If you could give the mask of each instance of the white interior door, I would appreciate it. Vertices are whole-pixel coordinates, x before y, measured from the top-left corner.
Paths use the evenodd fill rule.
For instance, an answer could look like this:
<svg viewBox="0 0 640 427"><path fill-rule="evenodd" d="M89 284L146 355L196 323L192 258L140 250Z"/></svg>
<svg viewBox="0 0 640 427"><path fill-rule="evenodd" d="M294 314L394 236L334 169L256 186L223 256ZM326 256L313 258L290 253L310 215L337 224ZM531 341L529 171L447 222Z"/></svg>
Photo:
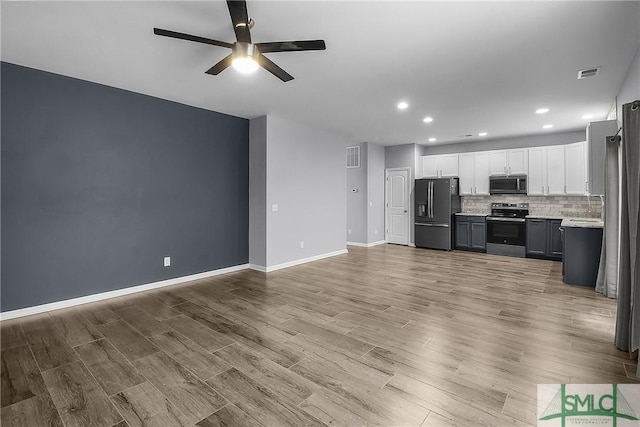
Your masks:
<svg viewBox="0 0 640 427"><path fill-rule="evenodd" d="M388 243L409 245L410 208L410 179L409 170L405 169L399 170L387 170L387 177L386 200L386 239Z"/></svg>

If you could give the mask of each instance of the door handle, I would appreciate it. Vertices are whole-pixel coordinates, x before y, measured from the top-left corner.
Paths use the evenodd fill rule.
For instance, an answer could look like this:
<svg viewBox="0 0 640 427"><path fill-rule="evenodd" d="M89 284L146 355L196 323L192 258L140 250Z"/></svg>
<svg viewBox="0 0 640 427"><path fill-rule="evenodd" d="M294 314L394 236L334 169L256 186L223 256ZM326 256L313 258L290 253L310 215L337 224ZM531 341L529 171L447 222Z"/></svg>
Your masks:
<svg viewBox="0 0 640 427"><path fill-rule="evenodd" d="M404 213L407 213L407 210L404 210Z"/></svg>

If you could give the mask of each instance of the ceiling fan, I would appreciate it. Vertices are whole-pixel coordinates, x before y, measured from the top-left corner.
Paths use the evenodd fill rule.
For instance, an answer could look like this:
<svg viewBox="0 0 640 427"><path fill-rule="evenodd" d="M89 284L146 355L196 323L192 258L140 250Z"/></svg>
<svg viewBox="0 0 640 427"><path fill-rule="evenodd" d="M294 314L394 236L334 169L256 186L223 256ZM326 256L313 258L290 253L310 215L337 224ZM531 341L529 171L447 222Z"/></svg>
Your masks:
<svg viewBox="0 0 640 427"><path fill-rule="evenodd" d="M243 73L253 72L260 66L285 82L290 81L293 77L265 56L264 53L301 51L316 50L326 50L325 40L286 41L259 43L252 43L250 31L254 24L253 20L248 18L246 1L227 0L227 4L236 36L236 42L230 43L154 27L154 34L227 48L233 52L206 71L206 74L217 75L231 65Z"/></svg>

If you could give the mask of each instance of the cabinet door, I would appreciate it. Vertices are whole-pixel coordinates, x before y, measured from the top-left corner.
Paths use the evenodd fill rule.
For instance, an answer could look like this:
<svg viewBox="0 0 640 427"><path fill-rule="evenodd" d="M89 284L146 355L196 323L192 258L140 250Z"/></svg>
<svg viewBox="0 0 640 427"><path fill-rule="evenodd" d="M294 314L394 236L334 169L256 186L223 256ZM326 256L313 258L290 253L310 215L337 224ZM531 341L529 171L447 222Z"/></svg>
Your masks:
<svg viewBox="0 0 640 427"><path fill-rule="evenodd" d="M486 153L475 153L474 160L474 194L479 195L489 195L489 178L490 174L489 167L489 155Z"/></svg>
<svg viewBox="0 0 640 427"><path fill-rule="evenodd" d="M565 177L566 195L582 195L587 194L588 190L586 162L586 142L578 142L580 143L569 144L565 146Z"/></svg>
<svg viewBox="0 0 640 427"><path fill-rule="evenodd" d="M507 173L510 175L520 175L527 174L527 149L516 149L512 150L509 150L507 154Z"/></svg>
<svg viewBox="0 0 640 427"><path fill-rule="evenodd" d="M461 154L459 157L459 187L460 195L470 195L474 194L474 162L475 156L472 152L467 154Z"/></svg>
<svg viewBox="0 0 640 427"><path fill-rule="evenodd" d="M507 175L507 150L502 150L500 151L495 151L489 152L490 175Z"/></svg>
<svg viewBox="0 0 640 427"><path fill-rule="evenodd" d="M461 220L456 219L456 249L470 249L471 245L470 238L470 227L471 223L467 221Z"/></svg>
<svg viewBox="0 0 640 427"><path fill-rule="evenodd" d="M481 250L486 250L486 224L483 220L482 222L471 222L471 239L470 244L472 249Z"/></svg>
<svg viewBox="0 0 640 427"><path fill-rule="evenodd" d="M528 195L544 195L546 192L546 147L537 147L528 149Z"/></svg>
<svg viewBox="0 0 640 427"><path fill-rule="evenodd" d="M565 146L551 146L547 148L547 195L564 195L565 163L564 161L565 157Z"/></svg>
<svg viewBox="0 0 640 427"><path fill-rule="evenodd" d="M458 166L458 154L453 154L449 155L443 155L439 156L439 161L440 177L458 177L459 173Z"/></svg>
<svg viewBox="0 0 640 427"><path fill-rule="evenodd" d="M430 177L428 178L438 177L438 169L439 171L438 163L438 156L421 156L422 164L422 177Z"/></svg>
<svg viewBox="0 0 640 427"><path fill-rule="evenodd" d="M562 243L561 220L547 220L547 249L546 254L549 258L558 260L562 259L563 251Z"/></svg>
<svg viewBox="0 0 640 427"><path fill-rule="evenodd" d="M547 229L546 220L542 219L527 219L526 226L526 251L527 255L530 255L542 257L546 257L547 245Z"/></svg>

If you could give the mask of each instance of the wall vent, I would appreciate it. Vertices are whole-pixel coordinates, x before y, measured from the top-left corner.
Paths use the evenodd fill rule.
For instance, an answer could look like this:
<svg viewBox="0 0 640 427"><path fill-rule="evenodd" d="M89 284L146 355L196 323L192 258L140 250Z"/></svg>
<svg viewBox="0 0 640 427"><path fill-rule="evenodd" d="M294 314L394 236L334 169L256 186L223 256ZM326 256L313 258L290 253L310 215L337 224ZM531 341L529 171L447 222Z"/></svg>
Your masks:
<svg viewBox="0 0 640 427"><path fill-rule="evenodd" d="M584 79L589 77L593 77L599 74L601 67L597 67L595 68L586 69L578 71L578 79Z"/></svg>
<svg viewBox="0 0 640 427"><path fill-rule="evenodd" d="M346 168L360 168L360 146L351 146L346 148Z"/></svg>

